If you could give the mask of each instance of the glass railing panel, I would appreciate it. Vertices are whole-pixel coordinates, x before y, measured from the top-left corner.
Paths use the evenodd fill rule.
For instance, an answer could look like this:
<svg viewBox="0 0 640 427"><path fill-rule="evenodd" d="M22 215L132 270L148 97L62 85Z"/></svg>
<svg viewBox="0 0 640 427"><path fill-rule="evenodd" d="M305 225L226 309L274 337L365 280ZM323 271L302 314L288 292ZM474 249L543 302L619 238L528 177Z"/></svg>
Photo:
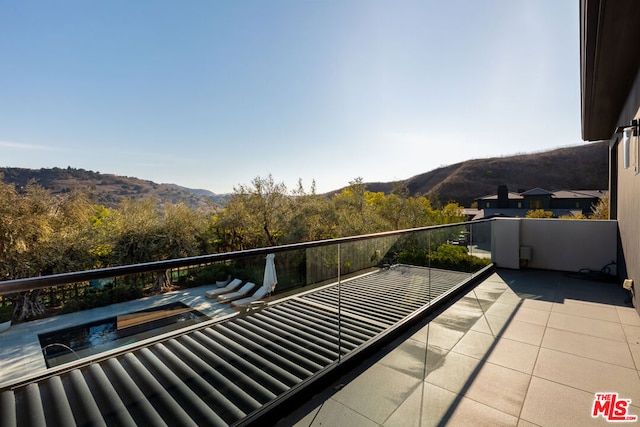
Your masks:
<svg viewBox="0 0 640 427"><path fill-rule="evenodd" d="M391 264L409 265L427 267L429 267L431 234L430 230L423 230L421 231L415 231L399 236L394 245L390 250L388 254L392 255Z"/></svg>
<svg viewBox="0 0 640 427"><path fill-rule="evenodd" d="M471 223L468 225L470 238L468 246L469 254L471 257L471 272L474 273L484 268L492 262L492 231L493 221L483 221L485 222Z"/></svg>
<svg viewBox="0 0 640 427"><path fill-rule="evenodd" d="M32 301L42 305L44 312L16 326L15 334L33 334L33 346L41 346L48 367L85 357L85 349L73 349L65 355L64 347L73 347L61 337L72 326L81 328L77 333L87 335L84 340L106 351L137 347L162 335L163 339L187 330L194 330L223 320L237 323L239 329L251 332L244 344L276 348L284 340L294 340L299 347L290 347L287 354L310 351L300 339L310 339L309 348L316 348L322 357L336 362L367 340L403 320L412 311L429 304L442 292L443 279L447 286L458 278L449 272L468 274L478 270L477 259L490 261L491 227L488 223L457 224L304 244L159 262L70 274L65 282L56 277L44 284L34 281L37 287L27 291L14 283L0 282L0 292L4 299L32 294ZM250 318L244 314L262 310L276 300L291 307L274 314L258 313ZM106 335L110 327L117 331L112 344L95 341L91 333ZM266 280L270 261L273 265L278 282L274 285ZM268 339L251 336L255 328L266 327ZM155 327L163 317L176 319L175 325ZM270 288L245 305L238 302L254 297L264 285ZM297 321L290 314L295 311L299 316L302 334L295 331ZM255 284L232 299L227 295L240 292L247 283ZM241 283L235 289L224 289L235 279ZM117 333L120 328L136 332L136 336ZM95 323L110 318L111 327ZM187 311L197 317L175 317ZM312 332L313 325L320 325L319 332Z"/></svg>
<svg viewBox="0 0 640 427"><path fill-rule="evenodd" d="M171 291L178 291L205 286L221 286L230 281L234 272L234 266L228 261L222 261L203 264L199 264L124 275L117 275L53 286L40 290L38 301L44 310L43 316L66 314L137 300L141 298L148 298Z"/></svg>
<svg viewBox="0 0 640 427"><path fill-rule="evenodd" d="M304 263L303 267L304 285L290 295L294 296L293 301L284 303L293 310L297 310L301 327L310 334L309 338L313 341L316 349L325 357L333 362L337 361L341 358L340 309L340 294L339 290L340 274L340 243L329 243L304 249Z"/></svg>
<svg viewBox="0 0 640 427"><path fill-rule="evenodd" d="M239 298L249 297L261 285L246 285L252 278L248 275L240 274L240 268L246 268L248 272L257 270L259 262L264 266L264 260L246 258L171 268L124 275L118 275L46 288L40 301L47 306L47 313L56 315L40 320L31 320L23 338L28 341L29 346L40 345L47 369L66 363L98 356L104 353L139 345L162 335L174 333L232 313L227 307L221 307L217 300L218 295L205 296L210 292L221 289L237 277L245 277L234 290Z"/></svg>
<svg viewBox="0 0 640 427"><path fill-rule="evenodd" d="M429 265L432 269L446 270L461 272L470 272L470 265L468 251L468 247L469 231L465 225L454 225L441 228L430 230L431 244L430 242Z"/></svg>
<svg viewBox="0 0 640 427"><path fill-rule="evenodd" d="M315 251L319 261L302 249L268 252L257 255L235 256L219 261L125 275L68 284L43 289L45 297L40 299L43 304L58 303L57 316L46 319L46 326L37 320L31 320L29 330L42 332L30 337L34 343L39 341L48 368L127 345L134 345L164 334L174 335L184 328L194 329L200 323L230 318L239 314L263 309L268 301L304 291L321 280L337 280L336 247L323 246L320 251ZM269 333L273 340L262 344L267 345L278 338ZM322 271L318 273L317 264L322 264Z"/></svg>
<svg viewBox="0 0 640 427"><path fill-rule="evenodd" d="M372 337L394 322L393 315L390 311L390 302L402 296L398 294L395 287L390 285L388 277L390 271L396 268L397 264L398 241L401 235L385 235L340 243L338 260L340 273L339 280L335 288L335 292L338 314L338 320L339 358L356 349L356 345L361 345L363 336L368 334Z"/></svg>
<svg viewBox="0 0 640 427"><path fill-rule="evenodd" d="M339 244L329 244L325 245L312 247L304 250L305 263L304 267L305 281L305 286L316 287L339 281L338 280L340 272L338 267L339 257Z"/></svg>

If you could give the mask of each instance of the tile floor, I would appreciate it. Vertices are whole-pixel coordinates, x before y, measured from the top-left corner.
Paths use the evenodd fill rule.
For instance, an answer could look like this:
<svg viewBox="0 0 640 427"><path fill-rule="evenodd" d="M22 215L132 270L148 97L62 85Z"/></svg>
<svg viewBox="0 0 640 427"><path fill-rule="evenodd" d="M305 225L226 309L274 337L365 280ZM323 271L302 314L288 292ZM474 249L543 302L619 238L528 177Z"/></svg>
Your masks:
<svg viewBox="0 0 640 427"><path fill-rule="evenodd" d="M603 417L591 418L595 392L617 392L620 398L632 399L628 414L640 416L640 316L626 301L628 293L615 285L569 278L558 272L527 270L499 270L430 322L419 325L382 351L357 371L345 376L306 405L281 421L281 425L312 426L569 426L608 425Z"/></svg>

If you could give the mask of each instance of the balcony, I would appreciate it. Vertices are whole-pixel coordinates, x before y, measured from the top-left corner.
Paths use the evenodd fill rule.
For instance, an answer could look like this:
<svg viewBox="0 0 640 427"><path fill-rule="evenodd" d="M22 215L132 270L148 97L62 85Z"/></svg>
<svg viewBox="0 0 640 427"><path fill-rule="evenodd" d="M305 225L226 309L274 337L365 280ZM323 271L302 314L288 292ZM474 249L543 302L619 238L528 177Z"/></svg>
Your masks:
<svg viewBox="0 0 640 427"><path fill-rule="evenodd" d="M640 415L640 318L627 302L628 294L618 286L568 277L561 272L499 269L451 306L415 326L356 370L336 380L313 400L282 421L282 425L314 426L327 425L371 425L398 426L465 425L518 426L522 425L559 426L606 425L605 417L591 418L595 392L615 392L633 402L628 414Z"/></svg>
<svg viewBox="0 0 640 427"><path fill-rule="evenodd" d="M457 425L467 419L488 424L517 425L520 420L548 426L563 418L581 425L593 421L590 414L595 392L616 392L633 402L629 414L639 414L640 318L625 300L629 295L619 286L570 277L554 270L576 271L582 268L598 268L616 258L616 223L608 221L495 220L235 253L0 283L0 294L33 287L49 289L111 277L124 282L126 277L167 269L189 269L188 278L201 269L234 265L233 274L259 282L266 254L275 253L280 287L264 306L239 311L203 298L208 285L16 325L0 335L0 410L7 425L38 424L104 422L108 424L162 422L170 424L241 425L254 423L379 425L444 424ZM37 335L102 317L122 315L178 301L207 315L212 319L85 357L72 357L57 367L47 367ZM445 266L447 259L441 255L457 245L470 255L468 263ZM566 391L579 405L555 398ZM496 263L485 268L475 261L489 257ZM460 245L459 235L469 236L469 245ZM327 385L319 400L308 400Z"/></svg>

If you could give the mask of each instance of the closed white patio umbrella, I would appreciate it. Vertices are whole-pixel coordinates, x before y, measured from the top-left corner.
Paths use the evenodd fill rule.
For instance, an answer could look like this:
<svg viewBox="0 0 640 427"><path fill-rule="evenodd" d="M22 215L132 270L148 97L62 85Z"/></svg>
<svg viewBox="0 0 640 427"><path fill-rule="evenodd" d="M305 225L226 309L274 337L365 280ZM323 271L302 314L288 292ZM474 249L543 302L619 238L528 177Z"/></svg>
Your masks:
<svg viewBox="0 0 640 427"><path fill-rule="evenodd" d="M277 283L277 278L275 264L275 254L268 254L266 257L266 261L263 282L262 287L270 294L274 291Z"/></svg>

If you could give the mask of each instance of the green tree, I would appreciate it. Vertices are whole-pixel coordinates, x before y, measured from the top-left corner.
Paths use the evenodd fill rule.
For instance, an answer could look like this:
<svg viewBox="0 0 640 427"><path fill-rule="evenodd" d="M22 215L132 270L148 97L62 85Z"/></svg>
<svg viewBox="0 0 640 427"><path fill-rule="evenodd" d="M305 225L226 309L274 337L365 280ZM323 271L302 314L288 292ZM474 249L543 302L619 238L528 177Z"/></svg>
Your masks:
<svg viewBox="0 0 640 427"><path fill-rule="evenodd" d="M123 199L119 206L120 214L120 219L118 239L114 248L114 253L119 263L123 265L155 261L164 259L165 253L165 244L166 236L163 231L160 214L158 210L156 201L152 199ZM171 277L167 270L158 270L156 274L156 278L153 284L153 291L165 291L171 289Z"/></svg>
<svg viewBox="0 0 640 427"><path fill-rule="evenodd" d="M291 196L287 194L287 189L284 183L276 183L271 175L266 178L256 177L250 186L241 185L234 187L234 191L223 211L216 215L215 225L220 241L221 246L234 250L238 250L266 246L272 246L280 244L286 239L291 211Z"/></svg>
<svg viewBox="0 0 640 427"><path fill-rule="evenodd" d="M396 230L399 229L404 228L408 212L408 205L409 199L406 193L402 192L399 193L393 192L385 198L381 212L381 216L388 222L392 229Z"/></svg>
<svg viewBox="0 0 640 427"><path fill-rule="evenodd" d="M442 209L436 210L433 214L434 224L448 224L460 222L464 221L463 208L459 204L452 202L445 205Z"/></svg>
<svg viewBox="0 0 640 427"><path fill-rule="evenodd" d="M290 198L287 194L287 189L284 183L276 183L271 174L265 179L257 177L252 181L253 188L249 190L249 212L255 215L256 225L263 233L265 246L274 246L278 244L286 234L287 221L290 211Z"/></svg>
<svg viewBox="0 0 640 427"><path fill-rule="evenodd" d="M359 177L349 182L349 186L333 197L332 199L338 222L337 226L340 236L347 236L372 233L384 229L384 222L375 209L373 205L379 201L379 197L366 191L366 187L361 177Z"/></svg>
<svg viewBox="0 0 640 427"><path fill-rule="evenodd" d="M217 237L215 241L215 246L218 252L237 251L254 247L255 240L247 227L249 216L247 209L247 203L248 195L239 193L237 189L230 197L224 209L213 216L212 220L214 233Z"/></svg>
<svg viewBox="0 0 640 427"><path fill-rule="evenodd" d="M32 219L25 217L27 210L24 201L17 192L14 186L0 181L0 276L1 280L6 280L24 277L28 277L32 271L27 256L29 249L27 234L34 234L27 231L32 225ZM19 219L23 216L23 220Z"/></svg>
<svg viewBox="0 0 640 427"><path fill-rule="evenodd" d="M208 242L209 241L207 216L205 212L191 208L183 203L179 203L174 205L169 205L164 208L159 226L159 248L161 259L173 259L200 255L206 253L210 248Z"/></svg>
<svg viewBox="0 0 640 427"><path fill-rule="evenodd" d="M0 182L0 279L6 280L80 270L92 267L92 260L88 252L91 242L86 236L91 225L89 219L91 212L91 206L86 195L75 191L68 192L61 196L52 196L50 192L31 181L20 194L14 186ZM42 314L45 310L39 300L40 290L32 290L10 296L14 303L17 321Z"/></svg>
<svg viewBox="0 0 640 427"><path fill-rule="evenodd" d="M95 259L92 255L92 250L97 244L95 237L92 232L92 224L91 219L95 211L86 193L73 190L65 195L52 198L54 210L49 217L54 238L46 241L50 265L47 269L54 273L62 273L70 271L76 271L94 268L96 264Z"/></svg>
<svg viewBox="0 0 640 427"><path fill-rule="evenodd" d="M406 205L406 212L400 225L400 228L404 229L417 228L417 227L433 225L438 223L437 212L432 208L431 201L425 197L421 196L414 198L408 198Z"/></svg>
<svg viewBox="0 0 640 427"><path fill-rule="evenodd" d="M121 229L121 220L119 211L115 209L111 209L101 205L93 205L93 213L90 217L91 228L90 231L91 240L93 243L89 251L94 261L95 268L101 268L119 264L119 260L116 258L115 249L118 242Z"/></svg>
<svg viewBox="0 0 640 427"><path fill-rule="evenodd" d="M327 239L337 237L337 219L335 211L331 202L327 197L316 194L315 187L315 182L313 182L309 194L304 189L301 181L299 181L297 190L293 192L291 202L291 213L289 219L287 230L288 230L287 243L292 243Z"/></svg>
<svg viewBox="0 0 640 427"><path fill-rule="evenodd" d="M156 207L157 203L152 199L123 199L118 208L117 240L113 250L117 264L123 265L162 260L162 251L160 219L159 213Z"/></svg>

